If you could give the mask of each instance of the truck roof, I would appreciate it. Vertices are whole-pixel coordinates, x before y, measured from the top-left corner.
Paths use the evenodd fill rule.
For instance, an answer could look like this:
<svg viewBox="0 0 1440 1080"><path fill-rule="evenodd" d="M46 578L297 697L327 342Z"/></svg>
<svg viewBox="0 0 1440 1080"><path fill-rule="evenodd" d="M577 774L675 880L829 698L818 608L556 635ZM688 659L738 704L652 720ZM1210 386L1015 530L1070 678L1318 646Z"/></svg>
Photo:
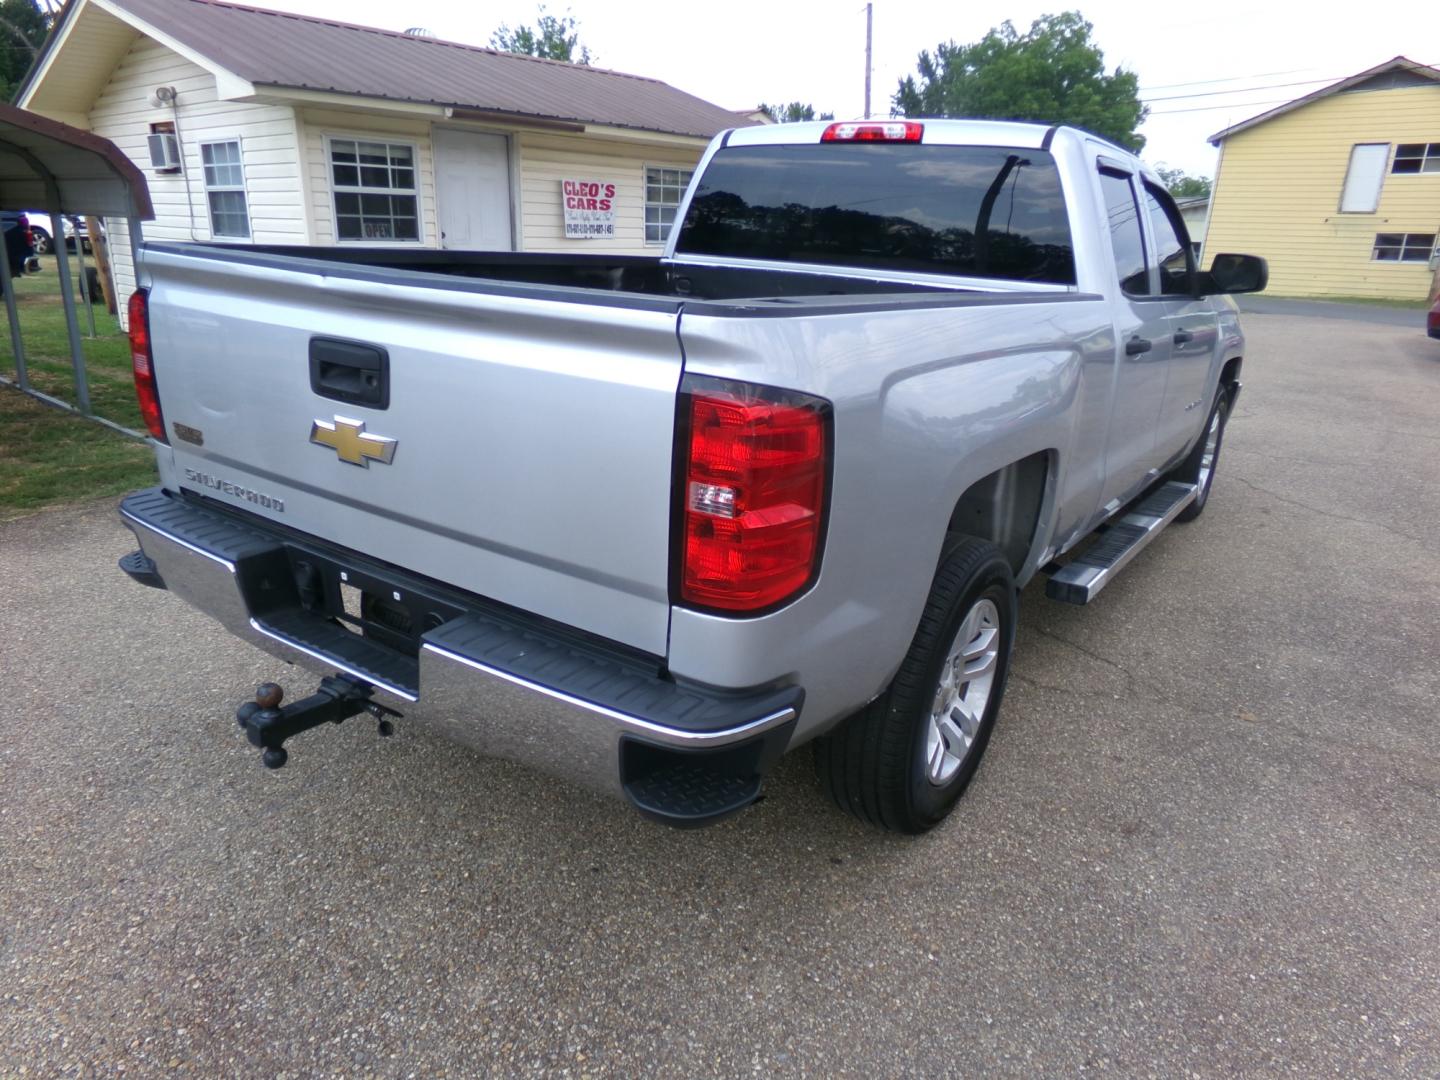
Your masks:
<svg viewBox="0 0 1440 1080"><path fill-rule="evenodd" d="M934 145L996 145L1032 149L1047 149L1056 132L1063 131L1108 147L1117 155L1133 158L1132 152L1092 133L1066 125L1050 125L1032 122L987 120L983 119L911 118L907 121L924 125L923 143ZM805 144L818 142L825 129L835 123L884 123L891 118L880 117L869 120L803 122L762 125L734 129L724 137L726 146Z"/></svg>

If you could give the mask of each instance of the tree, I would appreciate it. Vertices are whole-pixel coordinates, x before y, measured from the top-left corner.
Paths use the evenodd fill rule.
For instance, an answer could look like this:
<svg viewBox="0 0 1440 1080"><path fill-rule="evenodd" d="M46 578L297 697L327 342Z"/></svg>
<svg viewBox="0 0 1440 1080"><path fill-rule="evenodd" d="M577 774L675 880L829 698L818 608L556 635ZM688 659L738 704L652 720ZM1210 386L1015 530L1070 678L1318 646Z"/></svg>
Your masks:
<svg viewBox="0 0 1440 1080"><path fill-rule="evenodd" d="M1149 111L1139 100L1137 75L1120 67L1106 75L1102 50L1091 41L1092 25L1077 11L1039 17L1023 35L1008 20L974 44L958 45L953 41L939 44L933 54L923 50L918 57L918 75L902 78L893 99L893 115L911 117L958 117L1018 120L1072 124L1138 151L1146 140L1136 131Z"/></svg>
<svg viewBox="0 0 1440 1080"><path fill-rule="evenodd" d="M36 57L54 16L47 10L43 11L34 0L0 0L0 89L6 101L12 100L22 80Z"/></svg>
<svg viewBox="0 0 1440 1080"><path fill-rule="evenodd" d="M834 114L829 112L816 113L813 105L796 101L783 105L774 105L760 104L759 109L767 115L776 123L788 123L818 120L834 120Z"/></svg>
<svg viewBox="0 0 1440 1080"><path fill-rule="evenodd" d="M1212 182L1210 178L1201 176L1189 176L1179 169L1171 169L1158 164L1155 169L1172 196L1178 199L1185 198L1210 197Z"/></svg>
<svg viewBox="0 0 1440 1080"><path fill-rule="evenodd" d="M588 66L594 58L586 46L579 44L577 20L567 12L562 16L550 15L543 4L539 6L536 27L524 25L512 28L503 22L491 36L490 43L492 47L508 52Z"/></svg>

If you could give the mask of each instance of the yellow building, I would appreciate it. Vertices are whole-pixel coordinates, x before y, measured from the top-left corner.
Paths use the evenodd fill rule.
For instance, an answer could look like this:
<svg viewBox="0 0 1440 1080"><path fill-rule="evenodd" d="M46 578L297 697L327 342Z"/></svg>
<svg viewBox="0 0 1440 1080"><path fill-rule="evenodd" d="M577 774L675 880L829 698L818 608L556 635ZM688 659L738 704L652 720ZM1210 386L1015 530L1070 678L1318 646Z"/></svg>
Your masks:
<svg viewBox="0 0 1440 1080"><path fill-rule="evenodd" d="M1265 256L1270 266L1270 293L1295 296L1424 299L1431 282L1440 226L1440 70L1399 57L1221 131L1209 139L1221 149L1205 245L1205 260L1220 252L1243 252Z"/></svg>

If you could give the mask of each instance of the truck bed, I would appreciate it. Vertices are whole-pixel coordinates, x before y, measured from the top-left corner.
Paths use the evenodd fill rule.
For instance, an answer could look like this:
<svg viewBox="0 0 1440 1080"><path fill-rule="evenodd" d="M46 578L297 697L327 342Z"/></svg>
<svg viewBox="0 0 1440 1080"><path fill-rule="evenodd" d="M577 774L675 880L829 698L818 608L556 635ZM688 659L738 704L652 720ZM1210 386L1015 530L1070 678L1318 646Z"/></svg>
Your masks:
<svg viewBox="0 0 1440 1080"><path fill-rule="evenodd" d="M146 249L181 254L202 252L208 258L332 274L344 265L346 276L395 280L391 274L436 276L466 280L490 291L507 286L539 286L545 288L623 293L632 298L667 301L670 308L683 301L764 301L800 297L852 297L882 295L943 303L1036 295L1052 301L1058 294L1053 286L1029 288L1020 292L955 284L929 283L800 269L712 265L644 256L490 252L374 247L335 247L151 243Z"/></svg>

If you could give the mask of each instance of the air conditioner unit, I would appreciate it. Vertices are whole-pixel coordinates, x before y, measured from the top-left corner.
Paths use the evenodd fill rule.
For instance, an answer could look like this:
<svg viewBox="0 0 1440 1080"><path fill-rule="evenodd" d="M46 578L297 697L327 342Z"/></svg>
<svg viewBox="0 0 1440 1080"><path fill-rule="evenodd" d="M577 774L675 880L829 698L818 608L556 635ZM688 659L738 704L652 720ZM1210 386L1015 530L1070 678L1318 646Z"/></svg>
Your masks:
<svg viewBox="0 0 1440 1080"><path fill-rule="evenodd" d="M177 136L173 133L161 132L148 135L148 145L152 167L159 172L175 172L181 169L180 153Z"/></svg>

